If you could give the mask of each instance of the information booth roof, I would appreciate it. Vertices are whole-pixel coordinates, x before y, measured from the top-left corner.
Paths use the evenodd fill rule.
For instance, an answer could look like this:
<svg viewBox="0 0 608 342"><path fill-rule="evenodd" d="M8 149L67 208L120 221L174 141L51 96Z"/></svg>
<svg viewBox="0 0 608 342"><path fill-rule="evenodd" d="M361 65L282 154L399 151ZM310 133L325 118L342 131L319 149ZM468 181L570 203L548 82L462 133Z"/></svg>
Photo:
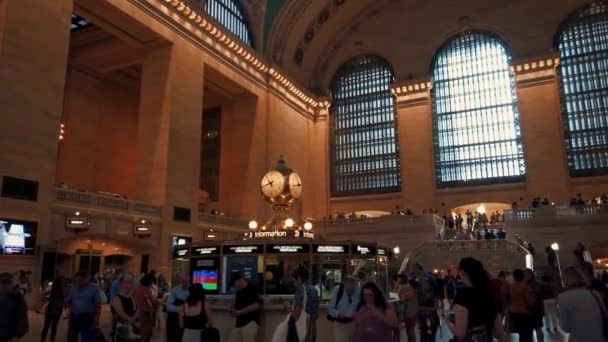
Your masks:
<svg viewBox="0 0 608 342"><path fill-rule="evenodd" d="M375 243L365 243L353 241L344 241L340 242L332 241L318 241L314 240L306 241L282 240L270 240L266 241L256 240L248 241L230 241L218 243L207 242L203 243L177 247L173 252L173 258L190 258L214 256L229 255L251 255L276 254L321 255L343 255L353 259L375 257L389 257L389 253L388 249Z"/></svg>

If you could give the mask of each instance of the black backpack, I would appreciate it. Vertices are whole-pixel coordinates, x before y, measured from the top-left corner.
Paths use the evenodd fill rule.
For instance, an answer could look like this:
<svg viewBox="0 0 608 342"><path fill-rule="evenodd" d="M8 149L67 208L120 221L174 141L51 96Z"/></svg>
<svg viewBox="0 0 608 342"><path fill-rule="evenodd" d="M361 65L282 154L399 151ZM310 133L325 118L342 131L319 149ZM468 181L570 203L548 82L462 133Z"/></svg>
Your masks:
<svg viewBox="0 0 608 342"><path fill-rule="evenodd" d="M343 296L344 290L344 285L342 284L340 284L338 290L337 298L335 304L334 308L337 309L338 305L340 301ZM328 313L327 315L327 319L332 322L333 322L337 319Z"/></svg>

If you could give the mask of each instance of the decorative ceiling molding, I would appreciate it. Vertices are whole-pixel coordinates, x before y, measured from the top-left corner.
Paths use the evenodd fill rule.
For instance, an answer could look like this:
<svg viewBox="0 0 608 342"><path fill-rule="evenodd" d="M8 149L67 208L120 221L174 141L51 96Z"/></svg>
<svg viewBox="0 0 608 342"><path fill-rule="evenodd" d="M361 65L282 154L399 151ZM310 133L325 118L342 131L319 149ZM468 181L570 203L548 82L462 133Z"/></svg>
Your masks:
<svg viewBox="0 0 608 342"><path fill-rule="evenodd" d="M344 4L346 0L332 0L324 6L319 12L317 16L309 23L303 37L302 37L297 45L294 56L294 63L299 66L303 63L305 51L308 46L314 39L317 32L321 30L323 26L334 13Z"/></svg>
<svg viewBox="0 0 608 342"><path fill-rule="evenodd" d="M177 28L190 40L196 42L207 51L220 58L237 71L253 81L285 99L288 103L306 117L313 119L319 102L316 97L304 88L296 84L285 76L282 72L275 67L271 67L269 63L264 56L260 56L257 52L248 46L226 29L204 13L200 14L189 7L181 0L131 0L131 2L141 5L145 3L153 5L156 9L156 13L164 16L165 21L171 21L173 27ZM167 10L176 13L179 17L171 16Z"/></svg>
<svg viewBox="0 0 608 342"><path fill-rule="evenodd" d="M282 6L281 10L274 21L270 32L266 49L266 55L270 57L274 63L281 65L283 61L283 54L286 42L291 36L291 29L295 26L297 21L305 10L312 5L312 0L289 0L286 4Z"/></svg>

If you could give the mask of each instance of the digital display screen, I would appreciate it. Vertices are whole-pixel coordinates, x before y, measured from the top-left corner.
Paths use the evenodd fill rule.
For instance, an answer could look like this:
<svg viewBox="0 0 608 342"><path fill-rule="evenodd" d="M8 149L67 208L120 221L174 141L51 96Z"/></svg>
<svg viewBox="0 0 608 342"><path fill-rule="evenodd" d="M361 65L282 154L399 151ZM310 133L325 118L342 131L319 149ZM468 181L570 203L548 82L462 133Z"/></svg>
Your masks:
<svg viewBox="0 0 608 342"><path fill-rule="evenodd" d="M22 221L2 218L0 218L0 254L9 255L34 255L35 253L37 228L37 222Z"/></svg>
<svg viewBox="0 0 608 342"><path fill-rule="evenodd" d="M187 245L192 243L192 237L184 236L178 236L174 235L173 237L172 235L172 249L176 248L174 247L179 247Z"/></svg>
<svg viewBox="0 0 608 342"><path fill-rule="evenodd" d="M195 270L192 274L192 282L201 284L205 291L218 291L218 270Z"/></svg>

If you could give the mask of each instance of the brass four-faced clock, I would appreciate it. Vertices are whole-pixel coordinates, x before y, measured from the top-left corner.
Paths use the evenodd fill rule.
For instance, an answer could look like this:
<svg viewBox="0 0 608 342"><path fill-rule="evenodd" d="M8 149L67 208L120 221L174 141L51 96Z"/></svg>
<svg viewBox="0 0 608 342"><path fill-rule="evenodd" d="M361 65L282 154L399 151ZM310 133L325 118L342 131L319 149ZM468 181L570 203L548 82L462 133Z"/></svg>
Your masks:
<svg viewBox="0 0 608 342"><path fill-rule="evenodd" d="M274 209L281 210L287 209L301 197L302 191L302 183L299 175L286 165L285 161L282 156L275 169L269 171L262 177L260 187L261 192L265 199L272 205Z"/></svg>

